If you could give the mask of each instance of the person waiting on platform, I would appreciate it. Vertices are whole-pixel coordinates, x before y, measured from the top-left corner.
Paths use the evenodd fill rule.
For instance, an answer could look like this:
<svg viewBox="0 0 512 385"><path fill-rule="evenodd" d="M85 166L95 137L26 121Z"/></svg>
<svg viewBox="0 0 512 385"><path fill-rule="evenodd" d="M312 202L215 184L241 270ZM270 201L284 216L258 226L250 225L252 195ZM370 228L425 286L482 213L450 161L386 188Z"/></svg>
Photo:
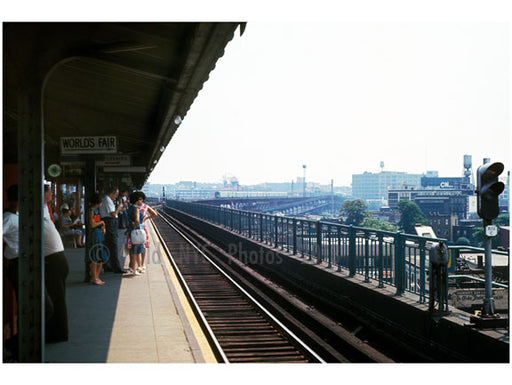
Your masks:
<svg viewBox="0 0 512 385"><path fill-rule="evenodd" d="M127 210L128 220L128 243L130 250L130 267L133 272L133 275L142 275L137 269L137 265L141 260L141 255L144 251L145 246L144 243L140 244L133 244L132 239L132 232L137 229L142 229L143 219L144 221L144 215L141 211L145 195L141 191L136 191L131 194L129 198L131 205Z"/></svg>
<svg viewBox="0 0 512 385"><path fill-rule="evenodd" d="M148 204L143 203L140 209L140 211L144 214L143 225L144 230L146 234L146 241L143 253L142 251L140 262L138 264L138 272L145 272L146 268L145 264L145 260L149 247L149 236L145 221L153 218L158 215ZM142 191L143 197L143 201L144 203L146 196Z"/></svg>
<svg viewBox="0 0 512 385"><path fill-rule="evenodd" d="M7 277L10 281L14 290L16 298L18 298L18 274L19 230L18 197L18 185L12 185L7 190L7 209L3 214L3 233L4 259L9 261L7 270L3 271L7 273Z"/></svg>
<svg viewBox="0 0 512 385"><path fill-rule="evenodd" d="M74 207L72 207L68 210L70 210L70 218L71 218L73 222L79 222L78 219L78 217L76 213L76 208Z"/></svg>
<svg viewBox="0 0 512 385"><path fill-rule="evenodd" d="M445 242L441 241L439 243L432 245L429 254L430 271L429 294L429 311L433 312L435 307L435 302L437 298L439 312L440 311L448 311L447 296L447 267L449 260L448 249Z"/></svg>
<svg viewBox="0 0 512 385"><path fill-rule="evenodd" d="M114 202L119 195L119 191L117 187L112 187L108 189L100 209L100 219L105 222L106 227L105 240L105 245L109 252L109 260L105 266L105 271L112 271L115 273L124 273L126 272L120 262L118 256L118 247L117 243L118 237L118 214L124 210L124 205L120 205L116 208Z"/></svg>
<svg viewBox="0 0 512 385"><path fill-rule="evenodd" d="M99 194L95 192L89 200L90 208L88 214L88 227L89 231L88 236L90 240L90 246L88 254L86 257L90 263L90 282L97 285L102 285L106 283L99 278L103 263L107 261L108 257L108 254L104 245L104 236L106 231L105 226L105 222L100 219L99 209L102 204L102 201Z"/></svg>
<svg viewBox="0 0 512 385"><path fill-rule="evenodd" d="M18 277L19 243L19 225L18 202L18 185L12 185L7 190L7 205L6 210L3 214L3 256L4 276L11 284L12 289L4 285L4 362L17 362L18 358L18 339L16 315L16 307L10 291L13 290L16 301L18 301Z"/></svg>
<svg viewBox="0 0 512 385"><path fill-rule="evenodd" d="M46 342L59 342L68 340L68 320L66 298L66 284L65 282L69 272L69 266L65 255L62 240L51 218L48 205L52 200L52 191L50 185L44 185L44 204L43 208L44 216L44 266L46 290L53 305L53 313L46 323L45 333ZM46 304L44 309L47 310Z"/></svg>
<svg viewBox="0 0 512 385"><path fill-rule="evenodd" d="M62 209L62 215L60 220L61 222L61 226L63 235L70 235L75 236L75 240L77 247L84 247L85 245L83 241L84 232L80 229L83 225L76 220L74 222L71 216L71 211L68 209Z"/></svg>
<svg viewBox="0 0 512 385"><path fill-rule="evenodd" d="M125 266L125 261L128 256L129 259L129 253L126 234L128 225L127 212L129 195L128 190L124 189L117 199L118 200L114 203L118 206L123 206L124 210L121 211L118 216L118 240L117 244L118 248L118 257L120 262L120 266Z"/></svg>

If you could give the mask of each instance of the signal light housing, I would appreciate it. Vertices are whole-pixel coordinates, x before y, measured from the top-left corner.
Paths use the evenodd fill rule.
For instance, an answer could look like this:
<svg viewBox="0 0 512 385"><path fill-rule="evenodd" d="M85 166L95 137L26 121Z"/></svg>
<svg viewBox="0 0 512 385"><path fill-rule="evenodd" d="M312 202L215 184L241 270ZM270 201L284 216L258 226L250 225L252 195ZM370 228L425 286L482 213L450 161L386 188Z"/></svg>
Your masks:
<svg viewBox="0 0 512 385"><path fill-rule="evenodd" d="M487 163L479 167L477 171L477 213L482 219L489 220L496 218L499 214L499 195L504 191L505 185L501 182L498 181L498 176L504 171L504 165L500 162L493 163Z"/></svg>

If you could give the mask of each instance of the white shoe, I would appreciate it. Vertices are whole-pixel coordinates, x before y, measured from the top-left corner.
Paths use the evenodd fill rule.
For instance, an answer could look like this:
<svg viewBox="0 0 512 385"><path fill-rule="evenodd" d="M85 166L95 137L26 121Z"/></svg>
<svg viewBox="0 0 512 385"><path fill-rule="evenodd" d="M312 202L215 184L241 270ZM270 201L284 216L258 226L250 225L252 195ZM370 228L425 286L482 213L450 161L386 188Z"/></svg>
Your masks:
<svg viewBox="0 0 512 385"><path fill-rule="evenodd" d="M143 275L139 272L137 271L133 273L133 275L138 276Z"/></svg>

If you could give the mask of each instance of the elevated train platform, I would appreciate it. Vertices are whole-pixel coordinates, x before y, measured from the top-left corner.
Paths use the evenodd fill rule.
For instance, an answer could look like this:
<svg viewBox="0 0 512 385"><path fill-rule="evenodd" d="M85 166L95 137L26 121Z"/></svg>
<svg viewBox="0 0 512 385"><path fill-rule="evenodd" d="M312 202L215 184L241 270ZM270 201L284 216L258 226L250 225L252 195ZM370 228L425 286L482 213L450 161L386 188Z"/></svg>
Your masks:
<svg viewBox="0 0 512 385"><path fill-rule="evenodd" d="M89 199L95 192L104 195L108 188L141 190L178 128L236 32L243 33L246 23L242 22L154 22L64 22L5 22L3 26L3 64L4 74L3 123L3 173L4 195L7 188L16 183L19 187L19 246L19 272L17 321L13 315L7 322L10 330L17 329L19 336L19 363L46 362L44 340L45 331L42 287L45 279L43 218L44 186L49 184L53 197L51 211L57 215L66 206L84 221ZM70 316L74 326L73 335L89 346L95 345L89 341L97 341L101 351L94 353L94 359L105 362L134 359L114 353L127 336L121 330L118 315L129 308L130 291L140 291L132 286L143 281L147 284L145 297L132 303L133 312L145 309L149 312L136 315L144 318L153 315L145 303L153 303L153 290L158 290L156 283L164 278L151 275L133 282L115 277L107 279L109 285L102 288L82 287L78 270L83 262L74 263L79 250L68 250L72 269L70 285L70 309L81 311ZM102 304L109 313L105 325L97 324L102 333L86 331L89 315L84 309L92 310L85 300ZM70 340L67 348L72 349L56 356L79 360L78 347ZM49 347L50 360L55 360L55 347ZM153 349L158 349L159 342L153 334ZM106 298L89 297L101 292ZM153 355L153 363L164 358ZM4 332L4 340L11 337Z"/></svg>
<svg viewBox="0 0 512 385"><path fill-rule="evenodd" d="M115 274L111 272L104 273L100 276L106 283L102 287L83 282L84 274L84 248L69 248L65 251L71 271L67 279L67 297L69 328L69 340L65 342L46 344L46 362L51 363L213 363L217 362L180 286L167 258L153 229L150 224L150 246L146 272L140 276Z"/></svg>
<svg viewBox="0 0 512 385"><path fill-rule="evenodd" d="M146 273L140 276L122 275L109 272L101 274L106 285L97 286L84 282L84 248L67 248L66 255L71 269L67 281L67 298L70 334L67 342L45 345L45 362L50 363L214 363L218 362L193 312L162 246L152 223L148 227L150 231L150 245ZM297 277L302 274L306 280L323 282L323 289L327 291L332 287L373 306L368 316L382 313L378 318L386 317L388 325L403 323L403 333L421 334L421 329L430 329L428 334L436 346L443 339L445 347L438 347L441 358L443 349L459 349L461 344L472 350L477 344L482 351L503 350L502 344L509 345L509 334L507 329L475 330L469 327L469 315L452 307L449 312L430 323L426 305L418 303L418 297L407 292L398 297L389 287L379 288L357 276L352 278L329 269L324 265L285 253L281 253L288 261L282 265L295 271ZM195 219L194 228L206 229ZM474 358L478 362L486 362L477 354ZM260 243L258 246L273 249ZM124 262L127 268L128 257Z"/></svg>

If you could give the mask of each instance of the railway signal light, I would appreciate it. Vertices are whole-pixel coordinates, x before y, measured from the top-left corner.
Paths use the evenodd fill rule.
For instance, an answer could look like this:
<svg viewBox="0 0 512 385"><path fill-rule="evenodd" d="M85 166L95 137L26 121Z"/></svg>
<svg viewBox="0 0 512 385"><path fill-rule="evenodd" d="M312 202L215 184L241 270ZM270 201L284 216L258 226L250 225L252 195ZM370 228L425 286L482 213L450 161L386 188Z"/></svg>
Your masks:
<svg viewBox="0 0 512 385"><path fill-rule="evenodd" d="M501 182L498 181L498 176L504 171L504 165L500 162L496 162L494 163L486 163L479 167L477 171L477 210L478 214L482 219L489 220L496 218L499 214L499 195L504 191L505 185Z"/></svg>

